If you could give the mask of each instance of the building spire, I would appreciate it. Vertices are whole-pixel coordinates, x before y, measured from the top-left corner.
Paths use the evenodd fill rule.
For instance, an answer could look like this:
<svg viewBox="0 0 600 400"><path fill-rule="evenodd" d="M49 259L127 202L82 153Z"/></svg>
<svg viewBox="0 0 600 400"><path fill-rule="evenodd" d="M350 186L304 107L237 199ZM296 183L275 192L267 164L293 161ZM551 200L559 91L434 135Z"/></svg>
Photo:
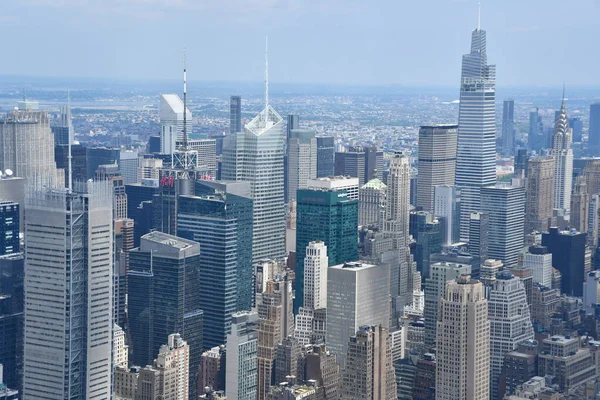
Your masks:
<svg viewBox="0 0 600 400"><path fill-rule="evenodd" d="M269 96L269 85L268 64L268 36L266 36L265 39L265 110L267 110L266 118L268 119Z"/></svg>
<svg viewBox="0 0 600 400"><path fill-rule="evenodd" d="M187 125L187 83L186 60L186 50L184 46L183 53L183 146L184 150L188 149Z"/></svg>
<svg viewBox="0 0 600 400"><path fill-rule="evenodd" d="M478 31L481 30L481 3L478 3L478 24L477 29Z"/></svg>
<svg viewBox="0 0 600 400"><path fill-rule="evenodd" d="M71 194L72 192L72 136L71 115L70 111L71 107L70 98L70 89L67 89L67 95L68 99L67 108L67 114L69 119L68 124L68 172L67 170L68 176L68 193Z"/></svg>

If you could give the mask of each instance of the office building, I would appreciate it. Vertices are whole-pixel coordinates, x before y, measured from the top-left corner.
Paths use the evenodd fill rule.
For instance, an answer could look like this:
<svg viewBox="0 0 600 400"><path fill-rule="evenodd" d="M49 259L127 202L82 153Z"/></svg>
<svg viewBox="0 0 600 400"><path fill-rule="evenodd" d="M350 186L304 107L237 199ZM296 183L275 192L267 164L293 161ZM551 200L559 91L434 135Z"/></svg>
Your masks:
<svg viewBox="0 0 600 400"><path fill-rule="evenodd" d="M267 102L265 109L246 125L242 132L226 137L223 144L222 165L222 180L242 180L251 182L251 191L254 202L253 221L253 263L268 259L280 260L285 257L285 218L284 195L284 153L285 135L283 130L284 120Z"/></svg>
<svg viewBox="0 0 600 400"><path fill-rule="evenodd" d="M186 107L185 112L186 114L184 118L184 104L180 97L176 94L161 94L159 107L161 147L159 151L163 154L173 154L177 149L177 141L183 141L184 121L186 119L186 130L189 135L192 131L192 126L193 120L191 111Z"/></svg>
<svg viewBox="0 0 600 400"><path fill-rule="evenodd" d="M371 400L392 400L397 399L395 374L392 362L392 353L387 329L380 326L361 326L354 336L349 338L345 369L343 374L342 385L342 398L350 400L366 399Z"/></svg>
<svg viewBox="0 0 600 400"><path fill-rule="evenodd" d="M24 399L105 399L111 397L112 384L113 275L112 189L107 182L87 182L75 185L74 192L43 187L30 189L26 203L25 237L27 251L25 261L25 304L23 394Z"/></svg>
<svg viewBox="0 0 600 400"><path fill-rule="evenodd" d="M335 175L341 175L355 177L359 178L360 187L373 178L383 179L383 152L375 147L364 146L352 146L345 152L336 152L334 170Z"/></svg>
<svg viewBox="0 0 600 400"><path fill-rule="evenodd" d="M518 344L526 340L533 340L534 333L530 318L530 314L525 287L520 278L516 277L510 273L505 271L496 275L496 279L492 284L487 294L488 306L488 317L490 324L490 364L491 368L490 381L492 394L498 393L499 381L502 370L505 354L516 349ZM497 399L497 395L492 395Z"/></svg>
<svg viewBox="0 0 600 400"><path fill-rule="evenodd" d="M598 243L598 239L600 234L600 194L592 194L590 197L590 201L588 207L587 232L587 240L588 246L592 248L596 248Z"/></svg>
<svg viewBox="0 0 600 400"><path fill-rule="evenodd" d="M275 379L275 385L280 384L287 381L291 377L297 377L300 371L298 371L299 361L301 354L301 348L299 343L293 336L289 336L282 339L276 348Z"/></svg>
<svg viewBox="0 0 600 400"><path fill-rule="evenodd" d="M408 157L400 153L396 153L390 161L390 166L387 184L388 188L384 226L384 232L393 242L392 248L402 252L407 249L409 242L409 213L410 203L409 199L410 195L410 169Z"/></svg>
<svg viewBox="0 0 600 400"><path fill-rule="evenodd" d="M481 188L481 210L489 215L489 228L488 257L501 260L507 266L516 265L518 260L518 254L522 247L524 234L525 196L525 191L523 187L503 186L498 185L493 187Z"/></svg>
<svg viewBox="0 0 600 400"><path fill-rule="evenodd" d="M230 124L229 133L232 134L242 132L241 111L241 96L230 96Z"/></svg>
<svg viewBox="0 0 600 400"><path fill-rule="evenodd" d="M235 400L257 400L257 395L258 341L258 334L257 330L258 320L258 316L256 312L242 312L232 315L231 333L227 334L226 357L226 395L228 399Z"/></svg>
<svg viewBox="0 0 600 400"><path fill-rule="evenodd" d="M529 158L527 149L521 148L516 150L516 154L514 160L514 176L519 179L523 179L527 176L528 162L528 158Z"/></svg>
<svg viewBox="0 0 600 400"><path fill-rule="evenodd" d="M509 352L504 356L503 369L499 383L498 396L515 395L518 386L537 375L537 366L538 342L534 340L528 340L518 344L516 350Z"/></svg>
<svg viewBox="0 0 600 400"><path fill-rule="evenodd" d="M138 182L138 172L140 161L139 154L137 150L121 150L119 157L119 170L124 179L125 184L132 184Z"/></svg>
<svg viewBox="0 0 600 400"><path fill-rule="evenodd" d="M582 173L586 186L588 194L596 194L600 193L600 160L596 159L589 159L585 162Z"/></svg>
<svg viewBox="0 0 600 400"><path fill-rule="evenodd" d="M595 315L595 309L597 304L600 304L600 271L591 271L586 274L585 280L583 284L583 304L585 308L587 315Z"/></svg>
<svg viewBox="0 0 600 400"><path fill-rule="evenodd" d="M374 226L380 228L382 227L385 214L387 187L383 182L376 178L374 178L368 182L359 189L359 225L362 226L369 227Z"/></svg>
<svg viewBox="0 0 600 400"><path fill-rule="evenodd" d="M0 256L16 253L20 251L19 233L20 221L20 206L18 203L11 201L0 201Z"/></svg>
<svg viewBox="0 0 600 400"><path fill-rule="evenodd" d="M201 363L199 375L199 380L198 384L199 392L203 393L207 387L213 390L223 390L225 386L226 350L225 344L220 346L211 348L211 349L204 352L201 357Z"/></svg>
<svg viewBox="0 0 600 400"><path fill-rule="evenodd" d="M137 182L141 182L146 179L153 179L157 180L160 179L160 171L163 167L163 160L158 158L140 158L139 162L138 171L138 175Z"/></svg>
<svg viewBox="0 0 600 400"><path fill-rule="evenodd" d="M423 125L419 131L418 156L417 192L416 207L422 207L424 211L434 212L434 190L436 186L445 185L453 185L455 181L456 157L457 151L458 125Z"/></svg>
<svg viewBox="0 0 600 400"><path fill-rule="evenodd" d="M330 136L320 135L316 135L317 143L317 178L327 177L334 176L335 145L335 141L334 137Z"/></svg>
<svg viewBox="0 0 600 400"><path fill-rule="evenodd" d="M509 156L513 155L514 151L515 143L514 112L514 100L510 99L503 102L502 132L502 138L501 136L503 153Z"/></svg>
<svg viewBox="0 0 600 400"><path fill-rule="evenodd" d="M380 325L385 328L389 327L390 315L390 291L389 266L385 265L379 266L357 263L345 263L345 264L328 267L327 294L327 318L326 341L328 349L336 355L341 368L345 367L346 356L350 337L354 335L362 325Z"/></svg>
<svg viewBox="0 0 600 400"><path fill-rule="evenodd" d="M416 242L413 252L413 257L416 263L416 267L423 278L429 277L430 271L430 255L438 253L441 251L442 236L441 225L438 219L434 217L431 213L423 211L411 212L410 217L411 234Z"/></svg>
<svg viewBox="0 0 600 400"><path fill-rule="evenodd" d="M205 349L223 344L230 327L232 313L251 309L254 295L253 286L247 283L255 281L252 260L252 201L249 182L199 181L196 184L198 196L180 196L178 207L178 236L200 243L200 259L199 282L203 282L196 289L199 293L199 307L204 313L203 345Z"/></svg>
<svg viewBox="0 0 600 400"><path fill-rule="evenodd" d="M600 102L590 104L590 119L589 123L588 144L589 151L593 154L597 154L598 150L600 147Z"/></svg>
<svg viewBox="0 0 600 400"><path fill-rule="evenodd" d="M285 338L292 334L294 329L292 284L287 275L283 276L277 275L271 280L267 281L266 289L257 299L258 319L258 354L257 375L258 379L257 400L266 400L275 376L275 363L277 359L277 345Z"/></svg>
<svg viewBox="0 0 600 400"><path fill-rule="evenodd" d="M480 188L493 185L496 181L495 142L496 138L495 111L495 86L496 66L487 64L486 41L486 32L478 27L472 33L471 50L469 54L463 55L462 65L459 114L459 124L456 170L456 185L461 187L461 237L462 241L468 241L468 228L471 211L480 211Z"/></svg>
<svg viewBox="0 0 600 400"><path fill-rule="evenodd" d="M118 219L127 218L127 196L125 190L124 178L121 174L117 164L110 164L106 165L99 165L94 176L94 180L105 180L110 182L111 187L113 187L113 219Z"/></svg>
<svg viewBox="0 0 600 400"><path fill-rule="evenodd" d="M323 241L312 241L306 248L306 255L304 259L304 307L315 310L325 308L327 308L327 272L329 264L329 260L327 254L327 247Z"/></svg>
<svg viewBox="0 0 600 400"><path fill-rule="evenodd" d="M67 145L73 142L73 135L74 133L72 123L71 109L70 104L65 105L59 105L59 115L58 122L55 126L51 126L51 130L54 136L54 145Z"/></svg>
<svg viewBox="0 0 600 400"><path fill-rule="evenodd" d="M127 287L127 272L129 268L129 251L134 248L134 220L127 218L113 220L114 242L114 262L113 271L114 287L113 292L114 306L114 322L120 326L126 326L126 309Z"/></svg>
<svg viewBox="0 0 600 400"><path fill-rule="evenodd" d="M588 232L588 222L590 201L590 197L587 191L587 186L584 177L578 176L575 181L571 197L570 214L570 226L580 232Z"/></svg>
<svg viewBox="0 0 600 400"><path fill-rule="evenodd" d="M583 128L583 121L578 117L573 117L569 118L569 126L572 128L573 132L573 141L574 143L578 143L582 142Z"/></svg>
<svg viewBox="0 0 600 400"><path fill-rule="evenodd" d="M299 129L299 115L291 114L287 116L286 133L286 137L288 140L291 136L291 131L294 130Z"/></svg>
<svg viewBox="0 0 600 400"><path fill-rule="evenodd" d="M472 212L469 221L469 253L472 258L472 267L471 275L479 278L479 270L481 265L488 259L490 242L490 215L486 212Z"/></svg>
<svg viewBox="0 0 600 400"><path fill-rule="evenodd" d="M97 170L100 165L111 165L113 164L118 165L120 158L120 149L113 148L99 147L87 147L86 150L87 171L87 175L86 179L93 179L95 174Z"/></svg>
<svg viewBox="0 0 600 400"><path fill-rule="evenodd" d="M547 247L552 256L552 265L562 274L561 283L561 292L573 296L577 296L581 297L583 294L582 286L585 279L586 268L585 264L586 246L586 234L575 231L560 231L557 227L549 228L549 232L542 234L542 245Z"/></svg>
<svg viewBox="0 0 600 400"><path fill-rule="evenodd" d="M329 266L336 265L346 262L358 260L357 232L358 222L358 201L349 199L347 190L325 189L302 189L298 191L297 202L296 247L296 281L294 311L303 306L304 294L304 257L306 253L306 247L313 241L322 241L327 249Z"/></svg>
<svg viewBox="0 0 600 400"><path fill-rule="evenodd" d="M125 192L127 196L127 216L134 220L134 247L138 247L140 242L140 237L151 231L153 224L153 217L152 202L154 197L160 193L159 180L147 179L138 184L128 185L125 186Z"/></svg>
<svg viewBox="0 0 600 400"><path fill-rule="evenodd" d="M348 199L353 200L359 200L359 179L347 176L329 176L329 177L313 179L308 180L307 189L318 190L346 190Z"/></svg>
<svg viewBox="0 0 600 400"><path fill-rule="evenodd" d="M573 152L571 148L572 136L572 130L568 124L565 101L563 96L560 113L555 123L554 132L552 139L552 149L551 153L555 161L554 184L554 208L559 209L568 209L570 206L572 184Z"/></svg>
<svg viewBox="0 0 600 400"><path fill-rule="evenodd" d="M480 281L473 280L467 275L463 275L456 280L448 282L444 296L440 299L440 303L437 328L436 379L436 399L445 400L465 399L488 400L490 395L490 323L488 319L488 302L485 298L483 285Z"/></svg>
<svg viewBox="0 0 600 400"><path fill-rule="evenodd" d="M294 129L289 133L287 149L288 162L287 166L288 170L287 179L288 177L287 194L288 202L296 200L296 193L298 189L303 189L307 187L308 179L317 179L317 142L314 131L306 130Z"/></svg>
<svg viewBox="0 0 600 400"><path fill-rule="evenodd" d="M546 141L544 125L541 116L539 112L539 107L534 110L530 111L529 116L528 146L529 150L535 151L539 154L543 148L546 148Z"/></svg>
<svg viewBox="0 0 600 400"><path fill-rule="evenodd" d="M128 368L128 347L125 343L125 333L121 327L115 324L113 328L113 364L115 368Z"/></svg>
<svg viewBox="0 0 600 400"><path fill-rule="evenodd" d="M24 258L23 253L8 254L0 257L0 344L0 366L4 366L4 381L0 376L0 383L4 383L8 388L20 388L22 381L23 354L24 288Z"/></svg>
<svg viewBox="0 0 600 400"><path fill-rule="evenodd" d="M74 182L87 180L87 161L86 148L79 144L71 144L71 157L72 179ZM56 168L68 171L68 145L57 145L55 148L55 158ZM68 173L65 171L64 182L64 187L68 187Z"/></svg>
<svg viewBox="0 0 600 400"><path fill-rule="evenodd" d="M202 352L203 315L200 306L200 294L198 290L200 271L200 245L196 242L159 232L153 232L142 236L139 247L130 251L130 268L128 272L128 309L129 333L133 339L131 362L136 365L150 365L154 355L171 332L180 332L183 339L190 345L189 382L190 396L197 396L198 369L200 365Z"/></svg>
<svg viewBox="0 0 600 400"><path fill-rule="evenodd" d="M216 145L216 139L188 139L188 148L193 151L197 152L197 161L196 163L197 167L207 172L201 179L216 179L217 168ZM184 143L183 141L178 141L177 144L178 148L183 147Z"/></svg>
<svg viewBox="0 0 600 400"><path fill-rule="evenodd" d="M10 170L14 176L35 180L47 185L57 185L62 177L56 167L54 149L54 136L51 130L47 112L43 111L27 109L18 109L7 114L5 118L0 120L0 171Z"/></svg>
<svg viewBox="0 0 600 400"><path fill-rule="evenodd" d="M553 375L554 377L553 383L557 384L560 391L570 391L590 379L597 375L595 361L595 356L590 347L580 348L580 338L567 336L554 335L542 341L541 351L538 357L538 376Z"/></svg>
<svg viewBox="0 0 600 400"><path fill-rule="evenodd" d="M312 351L307 353L305 357L305 381L315 380L319 386L324 388L326 400L332 399L336 400L340 399L340 384L341 382L340 369L336 359L336 355L331 353L326 347L324 343L313 345Z"/></svg>
<svg viewBox="0 0 600 400"><path fill-rule="evenodd" d="M552 270L553 266L552 259L552 254L549 252L547 247L537 245L535 246L530 246L528 250L523 257L523 267L526 268L531 269L534 283L538 283L548 288L552 288Z"/></svg>
<svg viewBox="0 0 600 400"><path fill-rule="evenodd" d="M4 365L0 364L0 399L5 400L18 400L19 398L19 391L17 390L12 389L5 384L3 380L3 366Z"/></svg>
<svg viewBox="0 0 600 400"><path fill-rule="evenodd" d="M555 162L553 157L549 156L530 157L527 167L526 198L525 234L529 234L533 232L547 232L553 215L554 203L554 184Z"/></svg>
<svg viewBox="0 0 600 400"><path fill-rule="evenodd" d="M449 246L460 241L460 206L461 202L460 197L460 187L449 185L443 185L434 187L434 215L441 219L443 235L442 244L444 246Z"/></svg>
<svg viewBox="0 0 600 400"><path fill-rule="evenodd" d="M447 282L456 279L462 275L470 274L471 266L467 264L459 264L443 262L436 262L431 264L430 269L430 276L425 279L425 285L424 289L425 295L424 315L425 319L425 332L424 343L429 348L434 347L436 343L436 338L438 314L439 300L444 297Z"/></svg>

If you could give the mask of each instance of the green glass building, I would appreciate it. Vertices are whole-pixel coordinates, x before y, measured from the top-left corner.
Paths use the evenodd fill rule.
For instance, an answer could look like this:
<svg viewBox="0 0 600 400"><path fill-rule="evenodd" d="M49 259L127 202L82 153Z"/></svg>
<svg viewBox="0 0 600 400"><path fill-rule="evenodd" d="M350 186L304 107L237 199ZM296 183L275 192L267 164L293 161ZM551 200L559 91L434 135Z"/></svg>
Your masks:
<svg viewBox="0 0 600 400"><path fill-rule="evenodd" d="M296 287L294 305L295 312L303 305L304 287L304 260L307 246L312 241L323 241L327 247L330 266L342 264L345 262L358 260L358 236L357 232L359 211L358 206L358 200L350 200L346 190L308 189L299 189L297 193L296 249Z"/></svg>

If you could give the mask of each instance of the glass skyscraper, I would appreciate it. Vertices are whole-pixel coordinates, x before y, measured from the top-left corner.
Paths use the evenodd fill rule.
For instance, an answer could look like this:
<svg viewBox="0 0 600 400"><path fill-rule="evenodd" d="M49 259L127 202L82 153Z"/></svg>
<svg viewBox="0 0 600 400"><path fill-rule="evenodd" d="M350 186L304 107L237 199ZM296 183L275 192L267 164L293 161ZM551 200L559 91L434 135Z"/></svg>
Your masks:
<svg viewBox="0 0 600 400"><path fill-rule="evenodd" d="M201 283L198 287L201 308L204 314L203 348L207 349L224 344L231 327L231 317L233 313L252 309L253 285L254 277L252 261L252 202L249 182L196 181L197 196L180 196L178 207L178 235L200 243L200 263L199 278Z"/></svg>
<svg viewBox="0 0 600 400"><path fill-rule="evenodd" d="M463 54L460 95L458 142L456 172L456 185L462 187L461 194L461 240L468 240L469 217L471 212L480 210L480 191L482 187L494 185L496 181L496 167L495 162L496 148L495 101L495 80L496 70L495 65L487 65L486 42L486 32L478 27L472 33L471 49L469 54Z"/></svg>
<svg viewBox="0 0 600 400"><path fill-rule="evenodd" d="M284 195L284 152L285 136L284 129L285 121L272 107L267 104L264 110L259 113L241 132L227 136L224 140L222 159L222 179L230 181L250 181L252 197L254 201L253 224L253 262L267 259L282 260L285 255L285 218Z"/></svg>
<svg viewBox="0 0 600 400"><path fill-rule="evenodd" d="M316 137L317 141L317 178L329 177L334 175L335 141L334 137L317 135Z"/></svg>
<svg viewBox="0 0 600 400"><path fill-rule="evenodd" d="M330 266L342 264L346 262L358 260L357 232L358 222L358 200L349 200L347 190L307 189L302 189L297 191L296 251L296 287L294 307L295 312L303 305L304 295L304 258L306 254L306 248L311 241L323 241L327 247L327 253Z"/></svg>
<svg viewBox="0 0 600 400"><path fill-rule="evenodd" d="M193 241L159 232L152 232L141 237L140 246L130 251L130 268L128 272L128 311L133 350L131 360L134 365L149 365L171 333L180 333L190 346L190 371L189 378L190 398L197 398L198 369L201 362L202 346L203 316L200 307L200 245Z"/></svg>

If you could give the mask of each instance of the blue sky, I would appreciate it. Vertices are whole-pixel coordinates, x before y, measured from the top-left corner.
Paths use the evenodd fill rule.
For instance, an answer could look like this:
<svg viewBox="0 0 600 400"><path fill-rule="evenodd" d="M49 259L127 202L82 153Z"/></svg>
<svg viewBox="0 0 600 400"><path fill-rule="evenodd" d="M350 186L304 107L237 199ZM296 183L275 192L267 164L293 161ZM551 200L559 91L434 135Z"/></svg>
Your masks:
<svg viewBox="0 0 600 400"><path fill-rule="evenodd" d="M461 55L469 50L470 31L477 25L477 0L115 0L1 0L0 34L3 49L0 75L13 75L157 79L177 77L180 73L183 47L187 48L189 80L260 81L263 75L265 34L269 36L270 76L273 82L300 83L396 84L413 85L458 85ZM498 85L534 85L600 85L600 0L482 0L482 28L487 30L489 62L497 64Z"/></svg>

